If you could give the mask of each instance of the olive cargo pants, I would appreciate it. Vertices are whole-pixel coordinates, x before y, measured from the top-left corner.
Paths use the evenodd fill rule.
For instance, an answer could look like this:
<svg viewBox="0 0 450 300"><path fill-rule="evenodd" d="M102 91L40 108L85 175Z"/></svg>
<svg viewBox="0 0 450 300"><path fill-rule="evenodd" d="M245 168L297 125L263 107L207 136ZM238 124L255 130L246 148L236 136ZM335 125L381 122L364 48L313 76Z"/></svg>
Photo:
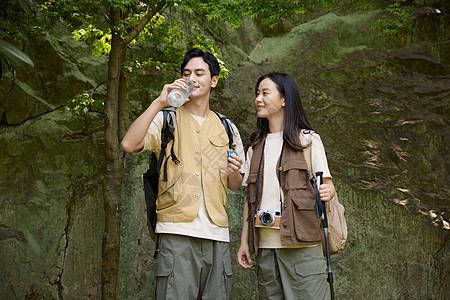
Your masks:
<svg viewBox="0 0 450 300"><path fill-rule="evenodd" d="M312 247L296 248L266 249L259 249L257 260L257 272L258 276L260 299L281 300L295 300L312 299L316 300L325 299L330 299L330 289L327 280L326 265L321 244Z"/></svg>
<svg viewBox="0 0 450 300"><path fill-rule="evenodd" d="M228 300L231 290L231 277L232 273L229 249L229 243L170 234L159 234L159 250L155 260L155 299L160 300L165 299L169 300L178 299L192 299Z"/></svg>

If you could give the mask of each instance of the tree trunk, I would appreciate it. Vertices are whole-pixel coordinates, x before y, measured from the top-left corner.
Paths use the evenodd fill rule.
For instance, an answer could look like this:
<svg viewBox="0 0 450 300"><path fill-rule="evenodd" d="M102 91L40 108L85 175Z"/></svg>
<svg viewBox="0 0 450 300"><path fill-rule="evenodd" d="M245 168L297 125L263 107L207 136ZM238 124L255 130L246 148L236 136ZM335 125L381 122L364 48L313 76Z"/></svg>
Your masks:
<svg viewBox="0 0 450 300"><path fill-rule="evenodd" d="M118 114L119 122L119 141L123 138L129 126L129 102L128 89L127 74L124 70L126 60L126 56L127 50L125 45L122 52L122 65L120 73L119 92L119 110Z"/></svg>
<svg viewBox="0 0 450 300"><path fill-rule="evenodd" d="M111 10L110 18L112 25L112 31L111 48L108 69L108 79L106 99L104 108L105 118L105 173L103 183L103 194L105 218L105 226L102 247L102 299L118 299L118 278L120 251L120 237L121 215L122 208L121 203L121 186L123 175L124 165L121 160L121 149L119 145L119 141L125 134L129 124L129 109L128 86L126 74L123 70L123 64L126 60L126 45L133 40L151 19L162 7L166 1L157 1L147 13L133 31L127 37L122 38L119 32L114 30L115 26L121 19L121 13L120 9Z"/></svg>
<svg viewBox="0 0 450 300"><path fill-rule="evenodd" d="M123 169L120 158L118 115L118 106L120 74L122 63L122 58L123 44L119 32L112 31L112 36L108 70L108 79L106 100L104 105L105 121L105 173L103 183L103 194L105 217L105 226L102 247L102 299L118 299L118 274L120 251L121 200L121 184L123 173ZM116 9L111 14L112 23L115 24L120 20L120 10Z"/></svg>

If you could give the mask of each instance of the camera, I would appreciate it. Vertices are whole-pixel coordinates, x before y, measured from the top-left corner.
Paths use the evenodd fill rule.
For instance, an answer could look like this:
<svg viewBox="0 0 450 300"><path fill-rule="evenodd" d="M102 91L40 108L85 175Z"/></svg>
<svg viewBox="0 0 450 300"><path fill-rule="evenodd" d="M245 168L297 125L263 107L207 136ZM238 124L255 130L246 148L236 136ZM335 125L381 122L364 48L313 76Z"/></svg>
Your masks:
<svg viewBox="0 0 450 300"><path fill-rule="evenodd" d="M263 210L259 210L256 214L255 219L255 227L269 228L276 229L280 229L281 213L280 211Z"/></svg>

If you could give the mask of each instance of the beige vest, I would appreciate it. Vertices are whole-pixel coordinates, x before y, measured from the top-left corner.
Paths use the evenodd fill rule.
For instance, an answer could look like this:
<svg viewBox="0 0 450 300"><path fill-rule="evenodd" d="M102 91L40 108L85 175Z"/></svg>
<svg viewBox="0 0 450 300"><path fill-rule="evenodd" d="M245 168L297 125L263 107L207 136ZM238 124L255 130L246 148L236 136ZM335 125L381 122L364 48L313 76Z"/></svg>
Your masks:
<svg viewBox="0 0 450 300"><path fill-rule="evenodd" d="M176 127L174 133L174 140L167 145L165 157L165 161L161 167L157 203L157 215L158 221L167 222L192 222L196 217L199 210L202 186L203 184L204 199L207 212L212 222L219 227L228 227L226 208L228 177L225 170L227 162L228 136L220 120L214 112L210 111L204 122L200 125L185 108L177 108L176 121ZM175 153L180 162L176 165L171 158L166 160L171 150L173 142ZM167 182L162 181L165 166L167 162Z"/></svg>

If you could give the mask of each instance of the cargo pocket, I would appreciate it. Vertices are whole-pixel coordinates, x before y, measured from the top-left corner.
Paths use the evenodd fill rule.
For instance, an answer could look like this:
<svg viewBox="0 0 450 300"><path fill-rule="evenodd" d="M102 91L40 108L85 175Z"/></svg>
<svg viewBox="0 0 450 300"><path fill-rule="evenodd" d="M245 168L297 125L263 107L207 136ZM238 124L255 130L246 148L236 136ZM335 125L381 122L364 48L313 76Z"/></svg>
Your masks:
<svg viewBox="0 0 450 300"><path fill-rule="evenodd" d="M302 277L312 276L317 275L324 275L326 272L326 265L324 260L318 260L316 261L311 261L300 263L295 265L295 270L296 274Z"/></svg>
<svg viewBox="0 0 450 300"><path fill-rule="evenodd" d="M230 258L224 258L223 262L224 266L223 277L224 277L225 297L224 299L229 299L230 297L232 285L232 268ZM229 257L229 253L228 251L228 255Z"/></svg>
<svg viewBox="0 0 450 300"><path fill-rule="evenodd" d="M295 295L297 299L326 299L323 294L327 294L327 290L328 288L326 280L326 265L324 260L315 260L301 263L295 265L295 270L297 277L296 284L294 288L296 295Z"/></svg>
<svg viewBox="0 0 450 300"><path fill-rule="evenodd" d="M314 211L314 207L315 203L313 198L309 197L292 197L293 206L294 222L295 233L298 240L305 242L321 242L321 234L320 219L316 217Z"/></svg>
<svg viewBox="0 0 450 300"><path fill-rule="evenodd" d="M154 266L155 286L155 299L166 299L170 295L171 295L174 288L173 285L173 278L174 258L172 254L161 251L158 255L155 260Z"/></svg>

